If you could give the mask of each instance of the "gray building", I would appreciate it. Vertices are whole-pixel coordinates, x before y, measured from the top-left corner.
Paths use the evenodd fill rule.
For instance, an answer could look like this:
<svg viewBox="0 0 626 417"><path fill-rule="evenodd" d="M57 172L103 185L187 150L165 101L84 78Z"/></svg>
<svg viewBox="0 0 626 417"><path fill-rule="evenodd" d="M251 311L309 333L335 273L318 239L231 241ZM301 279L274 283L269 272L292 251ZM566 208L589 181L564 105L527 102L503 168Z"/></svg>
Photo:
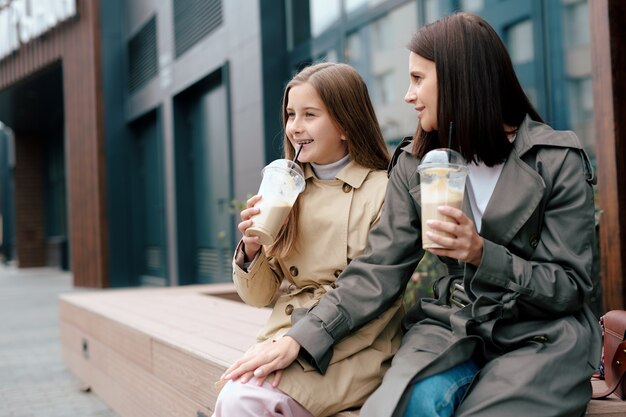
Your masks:
<svg viewBox="0 0 626 417"><path fill-rule="evenodd" d="M76 285L97 286L170 285L230 281L230 260L237 237L238 210L232 209L232 200L243 201L258 188L262 166L281 155L282 133L280 110L283 86L295 71L311 62L326 60L348 62L357 68L368 84L386 140L391 147L415 131L416 115L402 100L408 84L406 43L416 28L458 9L480 14L494 26L508 46L523 87L546 120L556 128L576 130L592 157L595 153L587 0L134 0L76 1L77 14L40 39L18 41L16 50L0 59L0 120L15 132L17 155L11 162L0 151L0 198L5 242L17 243L17 251L5 251L5 258L19 263L31 258L19 244L32 238L28 228L9 209L12 202L23 204L14 168L25 165L34 148L27 146L28 124L15 116L15 109L32 109L17 96L42 93L53 98L47 106L64 108L52 120L54 139L37 148L47 168L40 170L46 191L36 215L44 220L24 222L43 236L36 262L58 264L73 270ZM57 37L66 36L71 50L72 29L89 19L94 48L81 51L86 72L95 74L94 82L79 90L80 61L54 55L37 66L26 63L40 59L36 50L54 50ZM42 0L0 0L0 14L23 9L22 16L33 19ZM88 129L75 133L82 120L77 111L96 120ZM93 100L81 104L70 98L92 91ZM86 174L91 167L101 175L92 179ZM47 137L42 128L34 133L37 137Z"/></svg>
<svg viewBox="0 0 626 417"><path fill-rule="evenodd" d="M170 285L229 280L231 254L236 237L232 200L252 192L258 185L260 172L266 161L263 94L261 16L258 2L244 1L138 1L102 2L102 29L104 94L106 123L120 132L107 135L107 150L116 155L107 155L108 199L111 278L112 285Z"/></svg>

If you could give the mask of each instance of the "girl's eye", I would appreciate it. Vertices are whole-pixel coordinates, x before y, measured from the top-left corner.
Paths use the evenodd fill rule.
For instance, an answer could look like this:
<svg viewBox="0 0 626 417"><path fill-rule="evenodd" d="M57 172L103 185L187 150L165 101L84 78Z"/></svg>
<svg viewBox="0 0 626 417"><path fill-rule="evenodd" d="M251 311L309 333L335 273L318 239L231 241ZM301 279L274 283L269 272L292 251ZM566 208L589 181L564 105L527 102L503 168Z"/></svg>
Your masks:
<svg viewBox="0 0 626 417"><path fill-rule="evenodd" d="M293 112L287 112L287 114L288 118L292 118L295 117L295 113Z"/></svg>
<svg viewBox="0 0 626 417"><path fill-rule="evenodd" d="M309 112L307 112L306 115L308 117L313 117L314 115L313 113Z"/></svg>

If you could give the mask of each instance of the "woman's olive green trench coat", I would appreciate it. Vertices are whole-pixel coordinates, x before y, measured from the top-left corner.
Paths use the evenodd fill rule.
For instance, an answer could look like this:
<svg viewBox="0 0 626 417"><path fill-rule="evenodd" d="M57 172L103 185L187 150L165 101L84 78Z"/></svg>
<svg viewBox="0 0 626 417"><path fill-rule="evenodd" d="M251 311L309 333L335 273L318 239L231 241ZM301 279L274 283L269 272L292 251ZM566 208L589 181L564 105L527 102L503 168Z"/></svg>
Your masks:
<svg viewBox="0 0 626 417"><path fill-rule="evenodd" d="M600 358L601 339L599 325L587 305L592 289L591 272L595 249L593 175L588 159L575 135L570 132L559 132L527 118L520 127L512 149L482 219L483 257L478 268L445 258L450 274L437 282L435 299L422 299L408 315L408 330L381 387L365 402L361 417L401 416L411 382L442 371L473 357L483 366L457 412L456 416L582 416L591 395L590 377ZM411 145L404 147L391 174L381 221L371 232L365 254L354 260L337 281L337 288L301 317L289 332L303 347L302 352L320 372L324 372L336 342L386 309L402 290L422 256L420 229L420 187L416 169L419 162L410 154ZM454 278L462 281L472 303L463 308L449 306L449 285ZM467 198L463 210L471 217Z"/></svg>

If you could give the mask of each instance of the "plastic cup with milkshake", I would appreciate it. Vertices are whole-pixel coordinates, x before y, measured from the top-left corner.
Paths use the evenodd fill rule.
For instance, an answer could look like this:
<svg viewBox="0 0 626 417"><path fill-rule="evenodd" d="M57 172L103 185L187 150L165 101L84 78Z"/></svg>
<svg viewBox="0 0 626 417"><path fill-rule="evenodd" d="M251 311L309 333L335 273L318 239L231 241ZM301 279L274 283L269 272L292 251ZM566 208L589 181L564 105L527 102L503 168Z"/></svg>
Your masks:
<svg viewBox="0 0 626 417"><path fill-rule="evenodd" d="M245 236L258 236L260 245L269 245L274 243L282 226L298 196L305 188L305 181L303 171L296 162L286 159L279 159L272 162L262 170L262 181L258 193L262 198L255 206L261 211L251 218L253 224L245 232Z"/></svg>
<svg viewBox="0 0 626 417"><path fill-rule="evenodd" d="M449 236L449 234L431 229L427 224L427 220L435 220L453 222L451 218L438 212L438 206L448 206L461 209L468 170L465 160L458 152L445 148L441 148L430 151L426 154L418 167L420 178L421 208L422 234L422 245L423 249L434 248L441 248L442 246L432 241L427 235L429 231L439 235Z"/></svg>

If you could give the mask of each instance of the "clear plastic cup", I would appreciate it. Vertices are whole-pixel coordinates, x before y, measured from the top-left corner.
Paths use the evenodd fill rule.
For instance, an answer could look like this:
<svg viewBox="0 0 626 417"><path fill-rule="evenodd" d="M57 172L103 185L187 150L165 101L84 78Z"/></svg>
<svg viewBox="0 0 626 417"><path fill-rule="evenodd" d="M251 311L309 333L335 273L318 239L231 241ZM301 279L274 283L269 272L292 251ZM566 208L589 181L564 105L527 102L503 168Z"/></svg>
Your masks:
<svg viewBox="0 0 626 417"><path fill-rule="evenodd" d="M245 231L246 236L258 236L261 245L269 245L275 242L278 234L299 194L305 189L305 181L303 172L299 165L291 160L279 159L272 162L263 169L262 173L263 177L258 193L263 198L254 206L260 209L259 213L251 218L254 224Z"/></svg>
<svg viewBox="0 0 626 417"><path fill-rule="evenodd" d="M420 176L421 210L422 232L422 245L423 249L434 248L441 248L442 246L433 242L425 233L429 231L438 234L448 234L432 230L426 223L429 219L452 222L452 219L439 213L437 209L440 206L448 206L461 209L464 195L465 185L468 169L464 158L456 151L444 148L440 148L431 151L426 154L417 169Z"/></svg>

